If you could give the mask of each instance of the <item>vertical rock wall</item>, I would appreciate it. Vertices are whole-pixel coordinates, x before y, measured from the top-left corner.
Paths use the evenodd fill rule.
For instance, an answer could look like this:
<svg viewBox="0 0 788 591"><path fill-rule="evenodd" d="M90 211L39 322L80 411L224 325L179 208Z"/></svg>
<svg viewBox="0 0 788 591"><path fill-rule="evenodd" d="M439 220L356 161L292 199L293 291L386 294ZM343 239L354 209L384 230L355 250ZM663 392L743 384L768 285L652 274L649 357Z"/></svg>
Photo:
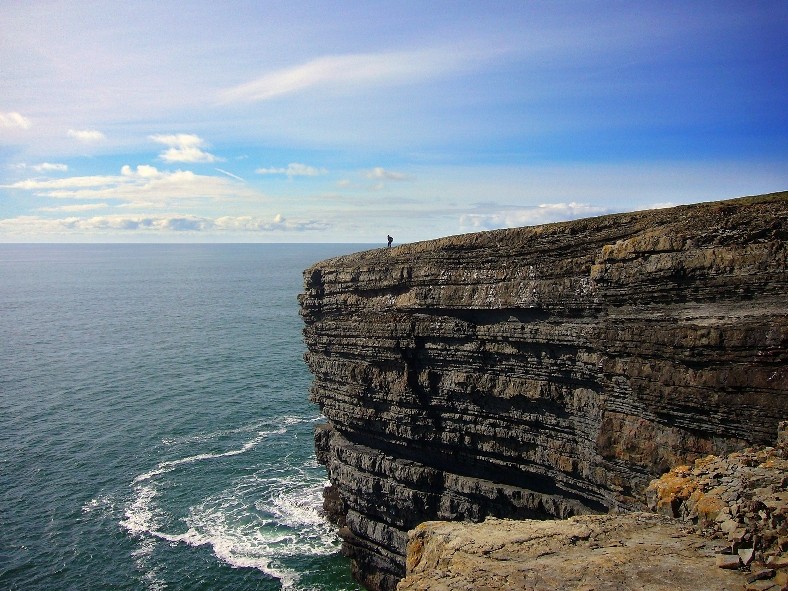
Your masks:
<svg viewBox="0 0 788 591"><path fill-rule="evenodd" d="M332 486L326 493L326 507L337 522L357 578L372 589L392 589L403 575L406 531L425 520L480 520L488 516L521 518L558 517L639 507L647 483L673 466L709 453L719 454L775 439L779 420L788 418L788 247L788 192L759 197L610 216L542 226L471 234L355 254L322 262L305 271L305 292L301 297L307 363L314 376L311 395L329 421L315 433L318 457L326 465Z"/></svg>

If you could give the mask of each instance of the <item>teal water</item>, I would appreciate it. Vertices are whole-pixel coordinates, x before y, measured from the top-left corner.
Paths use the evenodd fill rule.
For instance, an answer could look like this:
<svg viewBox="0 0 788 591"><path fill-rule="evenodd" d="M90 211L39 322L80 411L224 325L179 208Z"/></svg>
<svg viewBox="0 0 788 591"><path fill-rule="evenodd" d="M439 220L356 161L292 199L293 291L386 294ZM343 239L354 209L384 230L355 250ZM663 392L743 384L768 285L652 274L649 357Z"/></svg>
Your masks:
<svg viewBox="0 0 788 591"><path fill-rule="evenodd" d="M314 459L312 433L321 416L307 398L311 378L305 366L296 295L302 290L302 269L319 260L364 248L352 245L0 245L0 589L7 590L266 590L285 589L334 591L356 589L332 526L326 523L319 509L326 471Z"/></svg>

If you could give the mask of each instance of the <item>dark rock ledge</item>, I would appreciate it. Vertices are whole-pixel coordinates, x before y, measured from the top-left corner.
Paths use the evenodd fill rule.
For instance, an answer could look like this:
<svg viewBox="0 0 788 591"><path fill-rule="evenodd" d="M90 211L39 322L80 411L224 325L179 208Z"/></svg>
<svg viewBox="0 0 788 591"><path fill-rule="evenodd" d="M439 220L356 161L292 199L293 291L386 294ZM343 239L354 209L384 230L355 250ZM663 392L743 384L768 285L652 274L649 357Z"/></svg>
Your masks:
<svg viewBox="0 0 788 591"><path fill-rule="evenodd" d="M425 520L480 521L489 518L540 519L645 509L641 500L650 481L676 466L713 454L720 455L776 441L778 423L788 417L788 248L788 192L734 200L608 216L542 226L471 234L365 252L321 262L305 271L305 292L300 299L309 368L315 376L311 395L329 421L315 433L318 458L326 464L332 486L326 493L326 509L338 525L357 578L370 589L391 590L404 575L407 532Z"/></svg>

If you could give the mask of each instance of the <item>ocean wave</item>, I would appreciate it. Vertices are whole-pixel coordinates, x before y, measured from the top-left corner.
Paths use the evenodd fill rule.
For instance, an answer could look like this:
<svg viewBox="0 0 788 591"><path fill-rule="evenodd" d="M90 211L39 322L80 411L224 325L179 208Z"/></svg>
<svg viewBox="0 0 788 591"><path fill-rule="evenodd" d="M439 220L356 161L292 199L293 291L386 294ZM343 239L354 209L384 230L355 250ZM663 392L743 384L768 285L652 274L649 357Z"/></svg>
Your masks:
<svg viewBox="0 0 788 591"><path fill-rule="evenodd" d="M162 438L161 443L166 446L172 446L208 442L235 435L257 431L271 424L271 418L264 418L236 428L218 430L205 433L198 433L176 437ZM295 424L307 422L314 422L325 419L320 416L312 418L299 417L295 416L286 416L279 419L278 424L285 427L291 426Z"/></svg>
<svg viewBox="0 0 788 591"><path fill-rule="evenodd" d="M84 504L81 508L81 513L86 514L96 511L103 511L107 510L111 511L115 506L115 498L111 495L101 495L91 499Z"/></svg>
<svg viewBox="0 0 788 591"><path fill-rule="evenodd" d="M286 454L274 465L242 477L225 490L208 497L188 508L188 515L179 519L186 527L185 532L172 531L175 517L166 513L161 507L166 499L157 498L166 495L167 486L180 466L242 454L254 448L271 436L283 434L294 424L315 421L311 418L283 417L276 421L276 428L270 420L255 423L257 429L269 426L238 447L224 452L200 453L161 462L154 468L133 479L133 498L127 506L120 525L131 534L140 538L140 544L146 548L137 559L140 567L147 565L147 572L154 572L148 563L150 543L157 539L172 543L181 543L191 546L210 546L217 559L235 567L254 568L280 581L284 589L296 589L301 575L293 561L300 557L329 555L338 551L338 539L333 527L322 516L322 493L325 478L313 457L297 459ZM249 432L248 425L234 430L215 431L211 436ZM167 478L161 478L168 473L175 473Z"/></svg>
<svg viewBox="0 0 788 591"><path fill-rule="evenodd" d="M137 476L133 481L134 484L141 482L171 471L181 465L194 463L200 461L233 456L242 454L252 449L258 445L264 440L273 435L283 434L292 423L285 423L281 427L271 430L258 432L257 436L246 442L239 448L217 453L203 453L185 457L180 459L161 462L152 470Z"/></svg>

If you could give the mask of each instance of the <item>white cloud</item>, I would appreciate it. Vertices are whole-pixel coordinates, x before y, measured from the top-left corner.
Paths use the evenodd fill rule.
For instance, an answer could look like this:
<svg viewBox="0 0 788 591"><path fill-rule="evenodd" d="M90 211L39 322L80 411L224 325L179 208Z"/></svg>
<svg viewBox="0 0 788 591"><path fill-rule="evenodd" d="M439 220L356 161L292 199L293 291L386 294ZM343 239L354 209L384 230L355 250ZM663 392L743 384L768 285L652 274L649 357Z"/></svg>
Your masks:
<svg viewBox="0 0 788 591"><path fill-rule="evenodd" d="M41 207L36 210L43 212L74 212L95 210L109 207L108 203L93 203L89 204L78 204L49 207Z"/></svg>
<svg viewBox="0 0 788 591"><path fill-rule="evenodd" d="M405 84L432 78L471 66L479 56L471 54L469 50L463 53L455 47L445 49L437 48L409 51L335 55L324 56L296 66L281 69L264 75L247 83L226 89L220 93L220 101L225 102L255 102L302 91L317 86L332 86L346 89L389 84Z"/></svg>
<svg viewBox="0 0 788 591"><path fill-rule="evenodd" d="M547 203L529 207L515 207L480 213L471 213L463 214L460 218L460 226L464 231L473 230L485 230L529 226L606 214L612 212L608 208L581 203L571 202L569 203Z"/></svg>
<svg viewBox="0 0 788 591"><path fill-rule="evenodd" d="M266 175L285 175L290 178L298 176L302 176L313 177L328 173L325 168L318 168L299 163L291 163L285 168L259 168L255 170L256 173Z"/></svg>
<svg viewBox="0 0 788 591"><path fill-rule="evenodd" d="M387 180L401 181L410 179L409 177L403 173L387 170L381 167L376 167L365 173L366 178L370 179Z"/></svg>
<svg viewBox="0 0 788 591"><path fill-rule="evenodd" d="M0 112L0 127L15 128L28 129L31 125L31 120L17 112Z"/></svg>
<svg viewBox="0 0 788 591"><path fill-rule="evenodd" d="M134 169L128 165L124 165L121 169L121 174L126 177L153 178L161 177L162 175L167 174L159 171L155 167L148 165L139 165Z"/></svg>
<svg viewBox="0 0 788 591"><path fill-rule="evenodd" d="M151 165L140 165L135 168L125 164L118 175L102 175L69 177L53 179L29 179L2 186L4 188L31 191L37 196L49 198L98 201L112 199L132 207L142 207L206 203L205 201L251 200L258 201L264 195L246 185L222 176L198 175L189 170L161 171Z"/></svg>
<svg viewBox="0 0 788 591"><path fill-rule="evenodd" d="M118 177L110 176L100 176L86 176L44 180L30 179L21 181L5 186L8 188L35 191L45 191L36 193L43 196L50 196L48 192L63 189L74 189L100 187L112 184L117 182Z"/></svg>
<svg viewBox="0 0 788 591"><path fill-rule="evenodd" d="M298 232L310 230L325 230L329 228L328 223L311 220L289 220L280 214L276 214L272 220L265 218L250 216L243 216L233 217L227 216L216 218L214 222L215 227L220 230L233 231L250 231L254 232L261 231L293 231Z"/></svg>
<svg viewBox="0 0 788 591"><path fill-rule="evenodd" d="M68 129L68 135L84 143L91 143L105 140L106 138L102 132L97 130L80 130Z"/></svg>
<svg viewBox="0 0 788 591"><path fill-rule="evenodd" d="M272 219L252 216L226 216L214 218L175 213L158 215L141 214L137 215L110 215L87 217L70 217L54 219L37 216L22 216L14 218L0 219L0 233L15 235L37 235L73 233L86 234L113 232L138 232L151 233L180 232L249 232L256 233L280 231L286 232L321 231L328 229L329 224L312 220L289 221L278 214Z"/></svg>
<svg viewBox="0 0 788 591"><path fill-rule="evenodd" d="M65 164L59 163L54 163L44 162L39 164L30 166L30 168L37 172L67 172L69 167Z"/></svg>
<svg viewBox="0 0 788 591"><path fill-rule="evenodd" d="M166 150L159 155L159 158L166 162L205 163L220 161L221 159L201 148L206 147L206 142L198 136L193 134L158 134L149 137L155 142L169 146Z"/></svg>

